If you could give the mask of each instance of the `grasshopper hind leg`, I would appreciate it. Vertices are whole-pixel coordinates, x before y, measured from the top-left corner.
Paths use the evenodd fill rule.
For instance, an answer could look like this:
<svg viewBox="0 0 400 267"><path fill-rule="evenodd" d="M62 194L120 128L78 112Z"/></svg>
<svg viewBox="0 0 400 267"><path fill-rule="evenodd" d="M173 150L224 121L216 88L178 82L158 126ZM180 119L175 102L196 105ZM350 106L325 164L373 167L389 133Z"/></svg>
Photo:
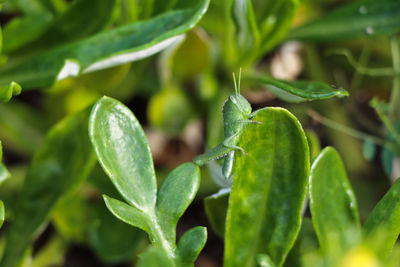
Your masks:
<svg viewBox="0 0 400 267"><path fill-rule="evenodd" d="M231 151L225 158L222 168L222 173L225 179L229 179L232 175L232 172L234 163L235 155L235 151Z"/></svg>

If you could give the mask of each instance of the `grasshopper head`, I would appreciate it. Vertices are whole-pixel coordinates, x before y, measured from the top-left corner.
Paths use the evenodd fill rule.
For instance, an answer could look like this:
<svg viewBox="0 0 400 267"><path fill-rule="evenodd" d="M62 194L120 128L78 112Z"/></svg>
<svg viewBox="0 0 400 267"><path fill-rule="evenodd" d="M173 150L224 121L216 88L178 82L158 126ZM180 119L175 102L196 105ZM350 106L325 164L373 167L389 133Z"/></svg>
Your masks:
<svg viewBox="0 0 400 267"><path fill-rule="evenodd" d="M251 113L252 109L250 104L240 93L240 87L241 73L241 69L240 69L238 81L238 83L236 82L236 78L234 73L233 72L233 77L235 89L235 93L230 96L230 99L237 107L243 114L248 115Z"/></svg>
<svg viewBox="0 0 400 267"><path fill-rule="evenodd" d="M237 93L230 95L230 99L237 107L243 114L248 115L252 112L252 109L250 103L240 94L235 94Z"/></svg>

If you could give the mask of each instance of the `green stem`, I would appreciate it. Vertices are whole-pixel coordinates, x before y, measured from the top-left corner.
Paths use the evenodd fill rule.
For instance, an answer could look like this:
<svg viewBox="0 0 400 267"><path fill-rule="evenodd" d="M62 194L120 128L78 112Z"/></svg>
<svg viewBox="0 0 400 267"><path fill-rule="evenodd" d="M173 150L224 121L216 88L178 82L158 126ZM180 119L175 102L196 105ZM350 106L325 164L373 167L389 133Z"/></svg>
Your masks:
<svg viewBox="0 0 400 267"><path fill-rule="evenodd" d="M174 249L170 243L169 243L164 234L158 221L157 215L153 214L152 214L148 217L150 217L150 221L152 221L151 231L152 235L152 243L156 246L164 250L167 254L169 258L174 259L175 259L175 254Z"/></svg>
<svg viewBox="0 0 400 267"><path fill-rule="evenodd" d="M397 132L394 126L391 122L389 118L384 112L379 105L373 105L377 114L379 118L383 123L393 138L396 143L400 145L400 134L398 133Z"/></svg>
<svg viewBox="0 0 400 267"><path fill-rule="evenodd" d="M370 39L368 39L362 50L361 54L358 61L359 65L364 66L366 66L367 65L370 58L371 52L371 47L372 47L371 43L372 43ZM352 90L358 89L360 87L363 77L361 73L356 70L355 70L350 84L350 88L352 88Z"/></svg>
<svg viewBox="0 0 400 267"><path fill-rule="evenodd" d="M313 119L326 126L333 129L337 130L355 138L362 140L368 140L377 145L388 148L394 150L399 150L400 146L395 143L391 142L379 137L371 135L358 131L354 129L338 123L334 121L322 116L313 110L309 110L307 114L313 118Z"/></svg>
<svg viewBox="0 0 400 267"><path fill-rule="evenodd" d="M350 65L354 68L361 74L371 76L394 76L398 77L400 74L399 70L396 70L391 67L387 68L369 68L362 65L355 59L348 49L333 49L328 52L328 54L332 54L341 55L345 56Z"/></svg>
<svg viewBox="0 0 400 267"><path fill-rule="evenodd" d="M393 80L393 84L391 97L390 100L390 110L389 115L392 121L397 121L400 117L400 78L399 76L395 76ZM393 36L390 43L391 47L392 56L393 68L396 73L400 73L400 51L399 44L397 36Z"/></svg>

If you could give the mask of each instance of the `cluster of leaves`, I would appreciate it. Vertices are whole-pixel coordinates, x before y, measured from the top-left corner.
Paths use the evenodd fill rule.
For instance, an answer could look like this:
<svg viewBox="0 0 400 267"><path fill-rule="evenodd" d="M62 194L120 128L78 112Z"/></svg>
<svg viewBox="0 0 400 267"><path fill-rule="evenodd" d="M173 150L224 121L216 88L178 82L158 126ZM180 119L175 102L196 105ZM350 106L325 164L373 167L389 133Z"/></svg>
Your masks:
<svg viewBox="0 0 400 267"><path fill-rule="evenodd" d="M200 185L200 169L193 163L184 163L169 173L158 190L155 169L148 141L138 121L128 108L114 98L104 97L93 104L101 95L106 94L127 102L135 95L150 97L148 116L150 124L171 135L179 136L191 118L208 113L207 145L211 147L220 141L222 130L219 105L226 97L226 89L231 84L229 72L244 67L244 88L255 87L266 88L283 102L294 103L348 96L348 92L318 81L276 79L264 69L265 55L284 40L298 40L310 43L397 34L400 30L400 3L396 0L363 0L355 1L290 31L295 15L306 4L299 0L235 0L219 1L199 0L105 1L85 0L20 0L6 2L4 8L11 18L4 28L4 55L0 59L0 102L10 102L0 106L0 136L13 152L33 158L26 172L13 170L14 178L8 180L7 191L1 191L7 210L6 244L0 263L0 267L11 267L31 261L34 267L61 263L68 240L89 246L103 262L127 261L144 248L146 231L152 246L140 255L137 266L193 266L207 239L207 229L198 226L190 229L176 241L177 222L195 197ZM400 184L396 182L375 208L361 227L356 200L341 159L335 149L328 147L320 152L311 134L307 136L297 118L284 108L265 108L258 111L253 119L261 123L247 126L238 143L249 155L236 154L233 181L221 181L219 164L210 165L210 175L222 189L204 200L205 209L214 231L225 239L223 266L351 266L356 261L364 261L371 265L396 266L399 258L395 243L400 231L398 214ZM375 100L371 103L388 132L383 138L371 136L332 125L364 140L370 152L377 144L383 146L382 158L386 170L392 173L392 163L398 158L400 143L398 126L400 98L400 58L397 37L392 36L393 69L370 69L359 64L346 52L348 60L360 74L390 76L394 81L390 103ZM47 116L13 97L28 90L48 89L42 97ZM50 218L58 233L40 253L32 254L33 242ZM307 195L313 224L304 217ZM0 164L0 184L9 176L4 166ZM4 207L0 201L0 225L4 219ZM184 87L190 87L195 93L190 98ZM160 58L151 57L159 51L164 51ZM101 193L107 207L98 197Z"/></svg>

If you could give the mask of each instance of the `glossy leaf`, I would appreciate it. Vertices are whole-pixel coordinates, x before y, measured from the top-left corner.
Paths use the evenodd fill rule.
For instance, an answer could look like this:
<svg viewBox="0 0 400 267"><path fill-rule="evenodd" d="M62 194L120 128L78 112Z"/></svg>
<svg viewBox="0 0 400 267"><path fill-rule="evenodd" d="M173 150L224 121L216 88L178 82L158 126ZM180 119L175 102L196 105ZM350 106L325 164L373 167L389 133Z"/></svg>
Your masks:
<svg viewBox="0 0 400 267"><path fill-rule="evenodd" d="M32 163L30 167L24 184L21 190L17 204L15 217L7 233L7 245L0 266L3 267L12 267L16 265L22 257L29 245L49 216L53 208L61 198L72 192L88 175L95 162L95 158L87 134L87 128L89 111L85 111L63 120L54 126L47 136L44 145L35 155Z"/></svg>
<svg viewBox="0 0 400 267"><path fill-rule="evenodd" d="M259 32L256 21L251 0L233 0L232 3L232 16L236 25L236 37L238 48L241 53L246 53L259 46L260 37Z"/></svg>
<svg viewBox="0 0 400 267"><path fill-rule="evenodd" d="M12 81L7 85L0 86L0 102L9 102L12 97L20 94L21 92L21 86L15 82Z"/></svg>
<svg viewBox="0 0 400 267"><path fill-rule="evenodd" d="M4 28L3 34L4 44L3 48L5 53L8 53L36 39L44 33L50 26L53 20L53 15L49 13L37 13L25 17L12 19Z"/></svg>
<svg viewBox="0 0 400 267"><path fill-rule="evenodd" d="M139 267L150 267L148 266L155 267L176 267L175 263L169 258L168 257L164 251L155 247L150 247L149 249L139 256L140 257L138 262L136 266Z"/></svg>
<svg viewBox="0 0 400 267"><path fill-rule="evenodd" d="M292 81L278 80L270 77L264 76L258 76L252 77L250 79L260 83L265 86L275 95L279 98L285 101L290 102L301 102L315 100L326 99L334 97L343 97L349 95L347 91L343 89L336 89L324 83L315 81Z"/></svg>
<svg viewBox="0 0 400 267"><path fill-rule="evenodd" d="M360 224L357 206L357 202L344 168L341 158L334 148L328 147L323 149L314 162L311 169L310 178L310 206L313 223L322 252L329 258L335 260L338 255L347 248L357 242L359 236Z"/></svg>
<svg viewBox="0 0 400 267"><path fill-rule="evenodd" d="M375 243L375 235L380 234L384 236L384 242L382 242L381 247L377 248L376 251L377 255L381 258L386 258L391 251L393 247L397 240L400 233L400 180L396 180L395 182L389 190L379 202L368 217L363 227L363 233L365 238L373 238L368 241Z"/></svg>
<svg viewBox="0 0 400 267"><path fill-rule="evenodd" d="M194 261L195 261L203 248L206 242L207 238L207 228L198 226L191 229L184 233L182 237L179 240L176 251L177 257L179 260L180 266L185 267L193 266Z"/></svg>
<svg viewBox="0 0 400 267"><path fill-rule="evenodd" d="M91 115L89 126L89 135L100 163L114 185L129 204L120 201L107 196L104 199L109 210L119 219L133 226L141 228L147 232L153 245L167 254L169 258L178 260L175 243L176 235L176 225L179 218L193 200L197 192L200 181L200 174L199 167L192 163L185 163L173 170L166 178L157 194L156 182L151 154L147 139L139 123L129 109L116 100L104 96L94 106ZM200 250L203 246L197 246Z"/></svg>
<svg viewBox="0 0 400 267"><path fill-rule="evenodd" d="M283 41L282 40L290 29L292 25L292 21L299 7L303 0L272 0L270 1L262 1L264 5L260 16L263 19L259 28L262 36L261 41L261 48L258 56L262 56L266 52L267 52L280 42Z"/></svg>
<svg viewBox="0 0 400 267"><path fill-rule="evenodd" d="M35 49L40 48L41 50L78 40L96 33L105 28L110 22L116 11L118 0L103 0L100 5L97 0L79 0L72 3L69 8L53 21L48 29L42 35L38 35L35 42L31 43L29 48L33 47ZM89 14L83 17L82 14ZM83 28L82 25L86 25Z"/></svg>
<svg viewBox="0 0 400 267"><path fill-rule="evenodd" d="M175 242L176 236L175 237L176 224L194 198L198 190L200 183L200 172L198 167L191 163L186 163L179 166L169 173L163 182L157 196L157 216L159 220L163 222L162 227L165 233L167 234L166 237L171 243Z"/></svg>
<svg viewBox="0 0 400 267"><path fill-rule="evenodd" d="M393 34L400 31L400 19L398 15L400 11L400 2L396 0L384 0L380 1L370 0L361 0L357 1L353 1L321 17L295 29L289 34L288 39L296 39L308 41L333 41L358 38L360 37L378 35Z"/></svg>
<svg viewBox="0 0 400 267"><path fill-rule="evenodd" d="M151 236L150 223L146 215L141 211L134 207L129 205L124 202L120 201L104 195L103 197L107 207L112 214L119 219L126 223L139 228L145 231Z"/></svg>
<svg viewBox="0 0 400 267"><path fill-rule="evenodd" d="M7 65L0 69L0 86L3 86L14 80L20 84L25 89L31 89L39 87L47 87L53 84L54 81L65 79L65 78L114 66L148 57L176 42L182 39L182 34L193 27L200 19L208 7L209 0L193 1L187 1L181 0L177 5L175 10L164 14L146 21L129 24L112 30L94 35L88 38L41 53L33 56L13 65Z"/></svg>
<svg viewBox="0 0 400 267"><path fill-rule="evenodd" d="M205 211L207 215L209 221L215 233L222 237L224 236L226 219L228 207L228 202L230 193L230 189L223 189L217 193L205 198L204 201Z"/></svg>
<svg viewBox="0 0 400 267"><path fill-rule="evenodd" d="M242 135L239 144L248 153L247 157L239 153L236 157L236 164L230 198L226 225L224 266L254 266L256 262L256 255L260 253L267 253L277 266L282 266L286 256L293 245L300 228L302 207L305 198L309 171L309 150L306 137L298 120L286 110L279 108L266 108L258 111L253 119L263 124L249 124Z"/></svg>
<svg viewBox="0 0 400 267"><path fill-rule="evenodd" d="M267 254L260 254L255 258L257 258L257 262L260 267L274 267L276 266Z"/></svg>
<svg viewBox="0 0 400 267"><path fill-rule="evenodd" d="M135 207L139 210L145 210L154 209L156 202L156 192L157 188L152 157L148 142L143 130L132 112L119 102L113 99L104 96L93 108L89 124L89 133L96 153L103 168L125 200Z"/></svg>

